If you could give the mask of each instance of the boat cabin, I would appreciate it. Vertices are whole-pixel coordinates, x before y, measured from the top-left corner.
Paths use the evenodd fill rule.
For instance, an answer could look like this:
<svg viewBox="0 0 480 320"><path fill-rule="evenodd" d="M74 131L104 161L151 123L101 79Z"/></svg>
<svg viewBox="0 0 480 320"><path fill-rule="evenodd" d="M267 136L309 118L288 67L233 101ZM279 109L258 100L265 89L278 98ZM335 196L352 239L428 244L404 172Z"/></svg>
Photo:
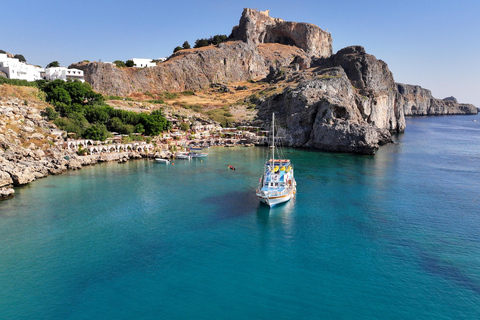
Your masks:
<svg viewBox="0 0 480 320"><path fill-rule="evenodd" d="M274 160L270 159L266 163L263 187L272 189L270 188L282 187L290 182L293 174L293 169L291 165L290 160L284 159L276 159Z"/></svg>

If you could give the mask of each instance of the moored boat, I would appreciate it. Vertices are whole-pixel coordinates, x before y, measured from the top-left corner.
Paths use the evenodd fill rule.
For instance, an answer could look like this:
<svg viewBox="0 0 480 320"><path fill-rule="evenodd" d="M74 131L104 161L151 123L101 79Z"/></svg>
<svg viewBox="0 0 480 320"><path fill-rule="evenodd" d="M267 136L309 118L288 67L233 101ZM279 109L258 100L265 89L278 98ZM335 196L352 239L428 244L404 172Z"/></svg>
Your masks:
<svg viewBox="0 0 480 320"><path fill-rule="evenodd" d="M155 158L154 160L158 163L169 164L170 162L169 160L160 158Z"/></svg>
<svg viewBox="0 0 480 320"><path fill-rule="evenodd" d="M193 158L201 158L209 156L207 155L209 154L205 152L201 152L203 151L203 148L193 147L189 149L189 155Z"/></svg>
<svg viewBox="0 0 480 320"><path fill-rule="evenodd" d="M288 201L296 195L296 182L294 176L293 165L289 159L276 159L275 156L276 149L275 144L274 119L274 113L272 116L272 133L271 158L267 160L264 166L264 171L259 183L259 186L256 191L256 195L259 197L260 201L272 207L278 204Z"/></svg>
<svg viewBox="0 0 480 320"><path fill-rule="evenodd" d="M187 152L177 152L175 155L175 156L177 159L181 159L190 160L191 159L191 155Z"/></svg>

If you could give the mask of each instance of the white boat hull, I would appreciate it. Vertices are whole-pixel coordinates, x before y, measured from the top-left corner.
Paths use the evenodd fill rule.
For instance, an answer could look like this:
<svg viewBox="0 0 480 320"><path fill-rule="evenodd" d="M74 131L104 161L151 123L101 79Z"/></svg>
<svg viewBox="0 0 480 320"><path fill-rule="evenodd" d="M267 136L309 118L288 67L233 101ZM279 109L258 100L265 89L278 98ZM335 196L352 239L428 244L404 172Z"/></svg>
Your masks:
<svg viewBox="0 0 480 320"><path fill-rule="evenodd" d="M193 158L201 158L206 157L209 155L206 153L192 153L191 156Z"/></svg>
<svg viewBox="0 0 480 320"><path fill-rule="evenodd" d="M170 161L166 159L156 158L155 157L155 161L158 163L169 164L170 162Z"/></svg>
<svg viewBox="0 0 480 320"><path fill-rule="evenodd" d="M272 207L274 206L288 201L294 197L296 193L296 188L294 188L288 193L284 195L276 196L269 196L264 192L263 191L257 192L257 196L259 197L260 201Z"/></svg>

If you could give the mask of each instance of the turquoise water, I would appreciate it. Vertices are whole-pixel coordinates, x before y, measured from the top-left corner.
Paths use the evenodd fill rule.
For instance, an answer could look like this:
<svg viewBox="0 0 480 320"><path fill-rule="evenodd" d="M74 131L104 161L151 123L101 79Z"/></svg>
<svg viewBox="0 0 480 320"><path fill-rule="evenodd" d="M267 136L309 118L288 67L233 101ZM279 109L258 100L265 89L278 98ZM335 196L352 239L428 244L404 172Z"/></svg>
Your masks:
<svg viewBox="0 0 480 320"><path fill-rule="evenodd" d="M17 190L15 198L0 203L0 319L480 319L480 115L407 119L407 133L397 137L398 143L382 147L374 157L286 149L285 154L295 165L298 195L295 200L272 209L260 204L254 194L266 155L263 148L211 148L208 160L179 161L169 166L145 160L132 161L125 164L103 164L39 180ZM227 170L231 164L238 170Z"/></svg>

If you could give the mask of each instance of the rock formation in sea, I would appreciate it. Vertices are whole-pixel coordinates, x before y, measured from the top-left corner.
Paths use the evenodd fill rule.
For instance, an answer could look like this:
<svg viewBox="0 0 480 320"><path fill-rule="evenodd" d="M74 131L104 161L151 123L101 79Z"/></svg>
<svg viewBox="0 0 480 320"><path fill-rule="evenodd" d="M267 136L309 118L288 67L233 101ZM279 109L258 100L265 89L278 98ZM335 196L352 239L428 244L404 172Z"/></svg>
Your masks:
<svg viewBox="0 0 480 320"><path fill-rule="evenodd" d="M431 91L423 88L417 85L410 85L397 83L398 96L397 97L399 103L403 105L404 111L406 116L444 115L465 114L475 114L478 112L476 107L471 104L458 103L457 99L450 97L443 99L437 99L432 96Z"/></svg>
<svg viewBox="0 0 480 320"><path fill-rule="evenodd" d="M269 98L259 107L259 117L266 120L272 112L276 112L278 121L283 129L281 134L285 137L287 145L295 147L305 147L333 151L372 154L378 146L391 141L391 132L402 132L405 127L403 109L396 106L395 93L395 84L392 74L385 63L366 53L363 47L353 46L345 48L328 58L318 59L312 63L312 69L287 72L286 81L293 81L297 78L299 83L296 87L285 89L282 93Z"/></svg>

